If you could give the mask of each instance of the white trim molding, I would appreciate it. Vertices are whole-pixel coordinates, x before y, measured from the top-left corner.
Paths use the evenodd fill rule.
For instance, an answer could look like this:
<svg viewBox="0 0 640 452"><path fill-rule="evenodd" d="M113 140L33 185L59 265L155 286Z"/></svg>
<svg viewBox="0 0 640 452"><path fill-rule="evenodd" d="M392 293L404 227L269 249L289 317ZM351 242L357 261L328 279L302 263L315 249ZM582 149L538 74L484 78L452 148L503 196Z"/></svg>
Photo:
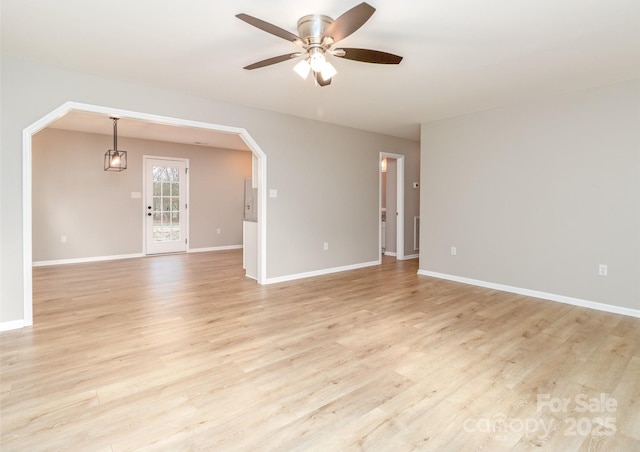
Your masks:
<svg viewBox="0 0 640 452"><path fill-rule="evenodd" d="M423 270L418 270L418 275L426 276L453 281L476 286L512 293L563 303L596 310L633 317L640 318L640 310L628 308L602 303L538 291L500 284L467 278L458 276Z"/></svg>
<svg viewBox="0 0 640 452"><path fill-rule="evenodd" d="M243 247L242 243L238 245L231 245L214 247L196 248L189 249L187 253L190 253L211 252L229 250L240 249L244 248Z"/></svg>
<svg viewBox="0 0 640 452"><path fill-rule="evenodd" d="M271 284L284 282L307 278L341 272L373 266L380 265L381 261L377 260L375 261L367 262L363 263L331 268L289 275L271 278L268 278L266 284Z"/></svg>
<svg viewBox="0 0 640 452"><path fill-rule="evenodd" d="M413 254L411 255L406 255L402 258L398 258L398 260L406 260L417 259L419 258L419 254Z"/></svg>
<svg viewBox="0 0 640 452"><path fill-rule="evenodd" d="M106 261L126 259L147 257L146 253L133 253L135 254L97 256L80 258L62 259L58 260L38 261L33 262L32 266L37 267L61 265L84 263L88 263ZM218 251L238 249L242 249L244 245L240 244L238 245L233 245L204 248L194 248L187 251L189 253L209 252Z"/></svg>
<svg viewBox="0 0 640 452"><path fill-rule="evenodd" d="M396 252L392 252L386 251L384 253L385 256L396 257L398 261L399 260L408 260L415 259L419 258L419 254L407 255L402 256L398 256Z"/></svg>
<svg viewBox="0 0 640 452"><path fill-rule="evenodd" d="M35 267L62 265L82 263L88 263L106 261L126 259L146 257L144 253L137 253L135 254L117 255L99 256L79 258L63 259L57 260L39 261L33 262L32 266Z"/></svg>
<svg viewBox="0 0 640 452"><path fill-rule="evenodd" d="M24 321L22 320L16 320L12 321L0 322L0 332L8 331L13 330L20 329L26 326Z"/></svg>

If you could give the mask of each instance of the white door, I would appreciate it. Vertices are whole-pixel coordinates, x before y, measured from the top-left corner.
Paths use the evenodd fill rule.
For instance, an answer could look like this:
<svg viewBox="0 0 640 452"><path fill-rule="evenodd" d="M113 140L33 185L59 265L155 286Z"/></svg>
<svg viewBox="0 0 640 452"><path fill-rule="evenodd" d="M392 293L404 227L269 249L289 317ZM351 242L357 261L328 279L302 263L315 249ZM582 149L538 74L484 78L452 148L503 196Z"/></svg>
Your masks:
<svg viewBox="0 0 640 452"><path fill-rule="evenodd" d="M175 159L153 158L144 156L145 184L145 218L146 254L185 252L187 248L187 233L188 221L187 217L188 189L188 159Z"/></svg>

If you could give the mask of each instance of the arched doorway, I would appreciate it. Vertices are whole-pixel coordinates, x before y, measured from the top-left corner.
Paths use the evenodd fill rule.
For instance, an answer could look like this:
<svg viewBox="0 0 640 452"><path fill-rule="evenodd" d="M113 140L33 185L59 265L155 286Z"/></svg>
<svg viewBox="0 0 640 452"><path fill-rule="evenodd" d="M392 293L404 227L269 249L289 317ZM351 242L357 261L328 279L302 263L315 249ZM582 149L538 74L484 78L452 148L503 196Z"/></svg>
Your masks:
<svg viewBox="0 0 640 452"><path fill-rule="evenodd" d="M113 115L123 118L128 118L173 126L203 129L225 133L237 134L246 144L256 158L256 169L258 188L258 196L257 223L258 227L257 246L257 282L263 285L266 281L266 155L245 129L151 114L93 105L73 102L67 102L24 129L22 137L23 173L23 272L24 326L33 325L32 251L32 139L33 135L68 113L74 111L102 114L106 116Z"/></svg>

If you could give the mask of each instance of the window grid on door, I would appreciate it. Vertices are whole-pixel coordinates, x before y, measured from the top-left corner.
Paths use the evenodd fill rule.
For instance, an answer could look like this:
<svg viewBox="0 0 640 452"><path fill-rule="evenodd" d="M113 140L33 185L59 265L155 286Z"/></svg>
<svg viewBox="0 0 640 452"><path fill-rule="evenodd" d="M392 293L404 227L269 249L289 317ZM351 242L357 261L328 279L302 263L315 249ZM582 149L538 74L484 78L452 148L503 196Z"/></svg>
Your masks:
<svg viewBox="0 0 640 452"><path fill-rule="evenodd" d="M153 242L164 242L180 240L180 173L179 168L167 166L153 166L153 204L152 208L153 218Z"/></svg>

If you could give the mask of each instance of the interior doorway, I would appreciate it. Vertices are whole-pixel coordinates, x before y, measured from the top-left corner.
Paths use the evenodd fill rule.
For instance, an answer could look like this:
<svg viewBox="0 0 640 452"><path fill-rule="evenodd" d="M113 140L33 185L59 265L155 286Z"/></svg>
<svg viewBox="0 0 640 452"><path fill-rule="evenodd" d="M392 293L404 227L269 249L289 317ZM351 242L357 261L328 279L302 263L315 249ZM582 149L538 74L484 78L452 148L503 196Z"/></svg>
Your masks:
<svg viewBox="0 0 640 452"><path fill-rule="evenodd" d="M379 160L379 249L381 254L395 257L401 260L405 257L404 230L404 155L381 152Z"/></svg>
<svg viewBox="0 0 640 452"><path fill-rule="evenodd" d="M22 166L23 184L22 188L23 262L23 300L24 304L22 326L29 326L33 324L33 302L32 209L32 136L71 111L76 111L99 114L107 117L114 116L139 120L157 124L207 130L238 135L244 142L253 154L256 167L254 171L258 187L257 220L257 245L256 249L257 283L266 284L266 216L267 212L266 187L266 155L245 129L170 117L74 102L66 102L23 130L22 151L23 162Z"/></svg>

